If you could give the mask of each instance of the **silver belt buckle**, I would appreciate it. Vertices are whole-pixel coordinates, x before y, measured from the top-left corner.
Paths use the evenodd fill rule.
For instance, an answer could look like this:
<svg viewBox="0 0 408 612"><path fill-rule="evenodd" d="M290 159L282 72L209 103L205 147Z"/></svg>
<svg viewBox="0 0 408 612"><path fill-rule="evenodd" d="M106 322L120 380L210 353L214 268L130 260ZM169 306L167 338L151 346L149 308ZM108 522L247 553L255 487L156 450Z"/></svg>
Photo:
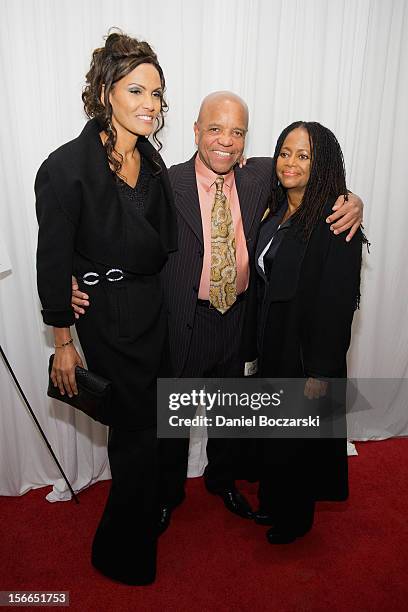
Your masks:
<svg viewBox="0 0 408 612"><path fill-rule="evenodd" d="M111 282L116 282L121 280L124 278L124 274L122 270L120 269L113 269L115 268L108 270L105 275L108 281ZM113 274L117 274L120 276L109 276Z"/></svg>
<svg viewBox="0 0 408 612"><path fill-rule="evenodd" d="M95 285L99 283L99 274L95 272L89 272L85 274L84 274L82 278L83 282L87 285ZM96 277L95 280L87 280L87 278L93 278L91 277Z"/></svg>

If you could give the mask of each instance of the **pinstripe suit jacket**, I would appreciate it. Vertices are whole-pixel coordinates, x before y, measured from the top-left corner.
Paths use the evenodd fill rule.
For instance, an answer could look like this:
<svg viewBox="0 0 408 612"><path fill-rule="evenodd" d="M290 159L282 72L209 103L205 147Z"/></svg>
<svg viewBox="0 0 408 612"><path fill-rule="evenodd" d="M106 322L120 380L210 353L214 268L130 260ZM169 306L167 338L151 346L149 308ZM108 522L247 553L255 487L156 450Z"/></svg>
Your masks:
<svg viewBox="0 0 408 612"><path fill-rule="evenodd" d="M178 251L169 255L169 259L162 272L162 278L169 311L169 330L170 348L175 376L181 376L188 354L194 322L204 252L201 216L195 170L195 154L189 161L173 166L168 171L175 198L178 226ZM262 216L268 204L272 167L272 158L249 158L244 169L236 168L234 172L250 263L250 267L253 259L258 230Z"/></svg>

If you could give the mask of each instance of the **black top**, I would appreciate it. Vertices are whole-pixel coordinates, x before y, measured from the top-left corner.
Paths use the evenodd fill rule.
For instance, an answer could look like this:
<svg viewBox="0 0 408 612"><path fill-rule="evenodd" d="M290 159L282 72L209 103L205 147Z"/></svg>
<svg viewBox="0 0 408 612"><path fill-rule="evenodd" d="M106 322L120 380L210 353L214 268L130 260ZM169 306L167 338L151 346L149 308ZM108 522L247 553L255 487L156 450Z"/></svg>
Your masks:
<svg viewBox="0 0 408 612"><path fill-rule="evenodd" d="M135 187L132 187L122 180L120 178L117 183L117 189L119 197L123 205L130 213L136 212L137 214L144 215L146 202L148 197L150 182L152 176L152 172L149 169L145 159L142 154L140 157L140 169L138 179Z"/></svg>

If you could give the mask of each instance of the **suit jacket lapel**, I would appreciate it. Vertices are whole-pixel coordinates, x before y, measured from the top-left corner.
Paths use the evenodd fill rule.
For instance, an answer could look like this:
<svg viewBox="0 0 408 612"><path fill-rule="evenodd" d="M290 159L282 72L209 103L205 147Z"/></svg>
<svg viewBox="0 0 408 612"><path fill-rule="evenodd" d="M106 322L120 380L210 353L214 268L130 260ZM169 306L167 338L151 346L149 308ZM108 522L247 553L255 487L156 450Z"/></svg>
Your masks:
<svg viewBox="0 0 408 612"><path fill-rule="evenodd" d="M137 147L140 152L147 160L150 166L155 180L160 182L165 196L164 200L159 205L160 191L156 195L154 191L154 182L151 183L149 196L145 212L145 219L156 229L167 252L171 252L177 250L177 227L174 200L174 195L171 188L166 167L160 155L146 137L139 137L137 141Z"/></svg>
<svg viewBox="0 0 408 612"><path fill-rule="evenodd" d="M195 155L185 164L184 171L177 177L177 184L172 186L176 195L175 199L176 207L180 213L196 235L202 244L203 242L203 237L201 215L195 170ZM236 168L234 172L245 236L248 237L257 212L257 203L261 195L262 187L259 182L251 176L245 174L245 169Z"/></svg>
<svg viewBox="0 0 408 612"><path fill-rule="evenodd" d="M244 232L247 239L257 212L257 203L260 197L262 189L260 183L251 176L245 175L245 168L241 169L239 167L234 170L236 186L239 200Z"/></svg>
<svg viewBox="0 0 408 612"><path fill-rule="evenodd" d="M196 178L195 167L195 160L196 154L185 164L183 172L178 175L177 184L173 186L175 194L175 203L177 209L200 241L203 245L203 236L201 214Z"/></svg>

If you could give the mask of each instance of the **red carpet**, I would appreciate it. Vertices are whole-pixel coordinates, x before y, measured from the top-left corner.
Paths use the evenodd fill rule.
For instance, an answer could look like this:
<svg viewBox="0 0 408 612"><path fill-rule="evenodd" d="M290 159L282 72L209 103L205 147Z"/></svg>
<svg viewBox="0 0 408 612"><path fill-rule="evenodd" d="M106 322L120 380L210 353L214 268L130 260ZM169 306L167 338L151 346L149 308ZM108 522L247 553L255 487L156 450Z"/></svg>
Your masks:
<svg viewBox="0 0 408 612"><path fill-rule="evenodd" d="M359 456L349 458L351 495L347 504L319 504L315 528L303 539L289 545L273 547L265 541L266 528L227 513L220 499L205 492L202 479L188 480L187 500L175 511L171 527L160 539L157 583L149 587L129 587L112 582L97 573L89 563L89 552L92 538L106 498L109 482L99 483L81 494L79 507L72 502L49 504L44 498L47 489L40 489L18 498L0 498L1 533L0 590L70 590L70 611L110 611L189 612L194 609L200 612L236 611L323 612L398 612L408 610L408 438L357 444ZM256 486L241 482L241 488L254 503Z"/></svg>

